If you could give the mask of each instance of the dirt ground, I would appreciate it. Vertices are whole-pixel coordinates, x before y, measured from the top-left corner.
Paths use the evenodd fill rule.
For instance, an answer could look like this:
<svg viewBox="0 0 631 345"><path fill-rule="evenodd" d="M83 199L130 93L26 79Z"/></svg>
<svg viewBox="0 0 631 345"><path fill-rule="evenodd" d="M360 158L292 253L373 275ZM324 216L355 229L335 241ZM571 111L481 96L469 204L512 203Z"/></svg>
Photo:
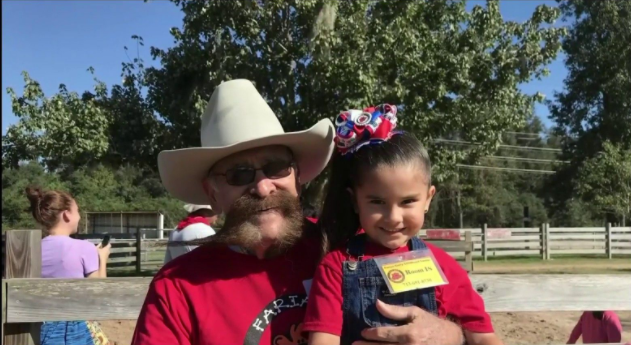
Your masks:
<svg viewBox="0 0 631 345"><path fill-rule="evenodd" d="M534 313L492 313L492 318L495 329L505 343L510 345L531 344L564 344L581 313L577 312L538 312ZM125 345L130 344L136 321L102 321L101 326L111 340L113 345ZM623 341L631 341L631 312L618 312L624 330Z"/></svg>
<svg viewBox="0 0 631 345"><path fill-rule="evenodd" d="M522 312L520 313L495 313L491 314L496 331L507 345L536 344L564 344L581 313L577 312ZM570 274L579 272L584 274L611 273L623 274L631 272L631 260L627 259L611 260L569 260L562 259L547 261L528 261L520 262L504 260L500 260L485 262L475 262L474 269L476 274L495 273L511 273L515 274L524 273L561 273ZM101 321L101 326L112 342L111 345L126 345L130 343L136 321L127 320L123 321ZM624 330L623 341L631 342L631 311L618 312Z"/></svg>

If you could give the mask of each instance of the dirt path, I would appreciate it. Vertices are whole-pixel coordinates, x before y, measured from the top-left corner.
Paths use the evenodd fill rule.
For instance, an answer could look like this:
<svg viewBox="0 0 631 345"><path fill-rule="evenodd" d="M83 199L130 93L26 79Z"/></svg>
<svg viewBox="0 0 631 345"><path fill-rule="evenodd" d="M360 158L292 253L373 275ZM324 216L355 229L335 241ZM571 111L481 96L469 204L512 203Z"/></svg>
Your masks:
<svg viewBox="0 0 631 345"><path fill-rule="evenodd" d="M564 344L581 313L577 312L536 312L532 313L492 313L493 324L497 332L507 345L534 344ZM110 345L126 345L130 344L136 321L103 321L101 326L113 343ZM619 312L618 314L622 322L624 331L623 341L631 341L631 312Z"/></svg>

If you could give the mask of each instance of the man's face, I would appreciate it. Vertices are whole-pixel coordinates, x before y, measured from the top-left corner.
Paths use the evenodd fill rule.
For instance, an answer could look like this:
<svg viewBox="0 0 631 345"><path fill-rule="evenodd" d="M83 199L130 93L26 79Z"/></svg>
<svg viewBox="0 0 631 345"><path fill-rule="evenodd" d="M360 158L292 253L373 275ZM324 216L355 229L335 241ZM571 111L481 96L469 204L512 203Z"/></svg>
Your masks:
<svg viewBox="0 0 631 345"><path fill-rule="evenodd" d="M232 244L250 245L259 242L272 244L290 234L300 230L302 220L299 197L297 173L291 153L285 146L269 146L240 152L225 158L214 165L209 176L204 183L204 189L214 209L226 215L226 221L221 232L230 237ZM258 169L252 174L251 168Z"/></svg>

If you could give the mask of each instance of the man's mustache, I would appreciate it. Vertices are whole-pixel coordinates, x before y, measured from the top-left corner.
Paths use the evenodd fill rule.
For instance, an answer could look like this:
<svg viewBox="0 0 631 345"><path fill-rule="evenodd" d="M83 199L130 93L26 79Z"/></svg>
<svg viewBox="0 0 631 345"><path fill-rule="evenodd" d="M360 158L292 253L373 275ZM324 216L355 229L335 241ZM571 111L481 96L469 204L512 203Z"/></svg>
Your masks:
<svg viewBox="0 0 631 345"><path fill-rule="evenodd" d="M226 216L221 230L214 235L196 240L178 243L173 243L169 245L234 245L247 248L256 246L261 240L261 234L257 225L253 219L258 213L269 210L275 210L283 216L285 225L276 247L271 249L270 255L290 247L302 236L302 228L304 219L300 202L298 197L284 190L279 190L269 196L262 198L249 194L243 195L234 202Z"/></svg>
<svg viewBox="0 0 631 345"><path fill-rule="evenodd" d="M267 197L260 198L250 194L246 194L237 199L233 204L229 211L226 215L224 225L224 229L229 229L233 226L243 223L258 213L270 210L276 210L286 217L291 214L300 208L299 198L284 190L280 190Z"/></svg>

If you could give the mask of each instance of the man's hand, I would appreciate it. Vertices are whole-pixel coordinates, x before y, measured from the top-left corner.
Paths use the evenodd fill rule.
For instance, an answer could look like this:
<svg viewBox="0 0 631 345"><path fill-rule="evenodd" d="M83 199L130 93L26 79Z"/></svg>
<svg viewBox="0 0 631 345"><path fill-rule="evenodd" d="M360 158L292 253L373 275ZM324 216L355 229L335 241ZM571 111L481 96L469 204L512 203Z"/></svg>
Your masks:
<svg viewBox="0 0 631 345"><path fill-rule="evenodd" d="M407 325L399 326L382 327L367 329L362 332L362 336L370 341L357 341L352 345L400 344L415 345L462 345L464 342L464 336L460 327L449 321L441 319L426 311L415 306L407 307L395 306L386 304L377 300L377 308L381 314L393 320L406 321Z"/></svg>

